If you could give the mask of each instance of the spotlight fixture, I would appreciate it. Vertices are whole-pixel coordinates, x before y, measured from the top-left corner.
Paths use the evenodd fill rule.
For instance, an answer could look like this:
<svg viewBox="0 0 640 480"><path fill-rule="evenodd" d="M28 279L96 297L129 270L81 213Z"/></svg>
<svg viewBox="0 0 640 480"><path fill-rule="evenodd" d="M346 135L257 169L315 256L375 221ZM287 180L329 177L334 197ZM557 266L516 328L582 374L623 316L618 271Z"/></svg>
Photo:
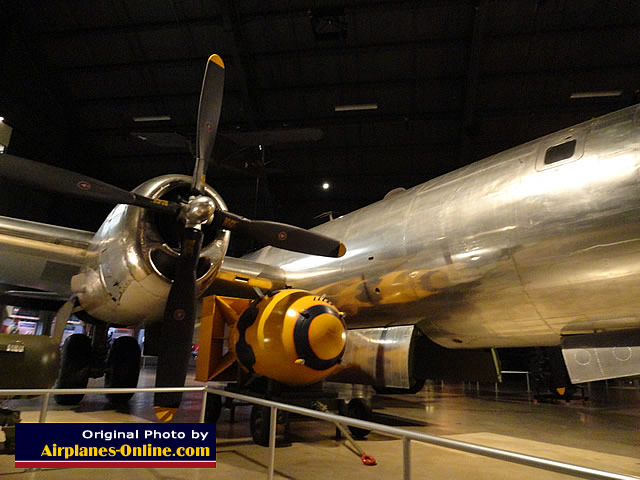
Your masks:
<svg viewBox="0 0 640 480"><path fill-rule="evenodd" d="M324 190L328 190L330 188L330 184L328 182L324 182L322 185L322 187Z"/></svg>
<svg viewBox="0 0 640 480"><path fill-rule="evenodd" d="M369 104L360 104L342 105L338 105L334 106L334 111L337 112L358 111L371 110L378 110L378 103L371 103Z"/></svg>
<svg viewBox="0 0 640 480"><path fill-rule="evenodd" d="M613 97L622 95L623 91L621 90L613 90L611 91L602 91L580 92L574 92L570 95L570 99L592 98Z"/></svg>
<svg viewBox="0 0 640 480"><path fill-rule="evenodd" d="M137 116L133 117L133 121L136 122L143 122L164 121L168 121L172 118L168 115L158 115L156 116Z"/></svg>

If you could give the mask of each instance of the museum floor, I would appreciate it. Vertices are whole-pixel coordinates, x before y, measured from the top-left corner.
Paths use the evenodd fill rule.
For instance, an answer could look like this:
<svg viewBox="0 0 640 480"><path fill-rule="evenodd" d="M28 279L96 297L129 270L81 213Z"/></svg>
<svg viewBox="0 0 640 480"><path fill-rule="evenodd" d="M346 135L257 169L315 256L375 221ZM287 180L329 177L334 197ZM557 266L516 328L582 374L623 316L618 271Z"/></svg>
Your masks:
<svg viewBox="0 0 640 480"><path fill-rule="evenodd" d="M461 384L440 386L428 385L417 395L398 395L374 398L374 421L422 432L623 474L640 476L640 391L636 386L608 388L608 392L593 390L590 401L577 400L552 404L531 402L525 393L514 393L505 387L496 398L491 385L478 396L474 385L465 393ZM335 438L335 426L313 420L297 418L292 421L290 442L279 446L276 451L276 478L299 479L341 479L353 475L374 479L402 478L402 444L400 440L373 433L359 445L379 462L377 466L363 466L356 455ZM225 409L217 427L217 469L69 469L26 471L13 468L14 456L0 455L0 476L17 480L126 479L236 479L246 480L267 478L268 449L253 444L248 429L249 406L237 406L234 424L229 423L229 411ZM445 479L544 479L569 478L562 475L432 446L411 442L412 478ZM51 402L47 422L148 422L154 419L150 394L137 394L126 409L113 409L101 395L88 396L78 407L62 407ZM200 395L188 393L176 421L197 422L200 409ZM38 421L40 400L8 401L8 406L21 410L24 423ZM140 386L153 386L153 373L145 373ZM598 401L607 394L608 402Z"/></svg>

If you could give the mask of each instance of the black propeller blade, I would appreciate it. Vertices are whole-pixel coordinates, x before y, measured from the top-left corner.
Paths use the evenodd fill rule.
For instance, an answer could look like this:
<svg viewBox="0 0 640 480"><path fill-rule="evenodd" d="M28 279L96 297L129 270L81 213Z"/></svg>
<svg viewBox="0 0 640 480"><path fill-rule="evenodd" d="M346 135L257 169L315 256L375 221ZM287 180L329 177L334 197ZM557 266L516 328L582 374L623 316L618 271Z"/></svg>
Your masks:
<svg viewBox="0 0 640 480"><path fill-rule="evenodd" d="M217 211L215 220L219 226L232 232L239 232L248 235L264 244L292 251L314 255L333 257L342 257L346 252L346 247L339 241L332 238L297 227L276 222L251 220L228 212Z"/></svg>
<svg viewBox="0 0 640 480"><path fill-rule="evenodd" d="M182 386L186 377L191 349L195 320L197 296L196 287L196 270L202 245L203 235L200 229L192 228L185 228L180 256L176 268L175 277L167 301L161 330L162 332L158 355L158 363L156 373L156 386L160 387L173 386ZM182 392L164 392L154 394L154 405L163 409L173 409L178 407L182 398Z"/></svg>
<svg viewBox="0 0 640 480"><path fill-rule="evenodd" d="M156 372L156 387L182 386L186 377L195 320L196 294L196 270L202 244L203 235L199 227L203 220L191 218L187 216L180 256L174 281L171 288L165 309L162 327L162 339L160 347ZM208 161L214 145L220 114L224 81L224 64L218 55L212 55L207 63L202 88L198 116L198 126L196 146L196 163L192 179L191 192L194 196L205 195L204 185ZM164 421L170 420L181 401L182 393L155 393L154 404L158 418Z"/></svg>
<svg viewBox="0 0 640 480"><path fill-rule="evenodd" d="M198 115L198 125L196 145L196 164L194 170L192 184L192 193L205 194L203 187L205 183L208 161L213 149L220 116L224 83L224 64L220 56L214 54L209 57L205 71L201 93Z"/></svg>
<svg viewBox="0 0 640 480"><path fill-rule="evenodd" d="M0 159L0 175L13 181L39 189L52 192L89 199L108 204L128 204L156 210L164 213L175 214L180 210L180 205L174 202L169 202L162 200L153 200L81 174L8 154L1 154Z"/></svg>
<svg viewBox="0 0 640 480"><path fill-rule="evenodd" d="M211 155L219 122L224 81L224 65L220 56L212 55L207 63L199 107L196 152L196 162L191 185L192 195L188 205L144 197L98 180L60 168L7 154L0 155L0 175L13 181L48 191L89 199L110 204L129 204L173 215L185 223L180 256L177 262L175 277L169 293L161 326L162 331L156 375L156 387L182 386L186 377L194 329L197 300L196 272L203 241L202 226L214 220L218 228L244 233L265 244L307 254L337 257L343 256L346 250L342 243L334 239L293 226L274 222L252 220L224 211L216 210L214 201L207 195L204 187L208 160ZM155 394L154 403L158 417L165 421L170 420L181 401L182 393L163 393Z"/></svg>

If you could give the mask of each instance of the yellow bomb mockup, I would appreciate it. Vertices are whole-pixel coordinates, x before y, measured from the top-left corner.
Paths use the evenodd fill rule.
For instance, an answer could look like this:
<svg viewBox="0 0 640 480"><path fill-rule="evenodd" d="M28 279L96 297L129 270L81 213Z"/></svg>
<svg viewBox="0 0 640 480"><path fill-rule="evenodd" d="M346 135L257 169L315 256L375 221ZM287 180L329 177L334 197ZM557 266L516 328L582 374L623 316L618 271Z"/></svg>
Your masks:
<svg viewBox="0 0 640 480"><path fill-rule="evenodd" d="M345 350L346 329L341 313L327 300L310 292L294 289L287 289L272 292L254 302L241 316L230 335L231 345L241 366L248 371L267 377L288 385L302 386L316 383L331 374L338 366Z"/></svg>

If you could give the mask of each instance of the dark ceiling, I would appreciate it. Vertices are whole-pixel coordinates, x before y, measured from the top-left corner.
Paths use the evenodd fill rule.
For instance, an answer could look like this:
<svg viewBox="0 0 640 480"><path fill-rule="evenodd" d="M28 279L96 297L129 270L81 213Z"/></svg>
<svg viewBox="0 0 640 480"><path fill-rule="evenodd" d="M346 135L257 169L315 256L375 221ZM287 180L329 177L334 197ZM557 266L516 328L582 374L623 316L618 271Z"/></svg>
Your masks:
<svg viewBox="0 0 640 480"><path fill-rule="evenodd" d="M152 176L168 173L192 173L192 158L184 147L161 147L143 141L131 133L161 133L147 138L165 141L194 136L200 86L207 56L219 53L227 65L219 140L208 179L236 213L312 226L323 220L313 219L322 212L346 213L382 198L391 188L412 186L476 160L553 131L638 102L640 83L640 9L637 0L502 0L345 1L67 0L55 1L19 0L0 2L0 113L14 129L8 152L73 169L129 189ZM48 196L3 184L0 213L90 229L97 227L107 209L65 200L62 208ZM618 97L570 99L572 92L622 91ZM377 104L377 110L335 112L335 105ZM169 121L135 123L133 116L170 115ZM332 185L326 192L320 185L326 181Z"/></svg>

